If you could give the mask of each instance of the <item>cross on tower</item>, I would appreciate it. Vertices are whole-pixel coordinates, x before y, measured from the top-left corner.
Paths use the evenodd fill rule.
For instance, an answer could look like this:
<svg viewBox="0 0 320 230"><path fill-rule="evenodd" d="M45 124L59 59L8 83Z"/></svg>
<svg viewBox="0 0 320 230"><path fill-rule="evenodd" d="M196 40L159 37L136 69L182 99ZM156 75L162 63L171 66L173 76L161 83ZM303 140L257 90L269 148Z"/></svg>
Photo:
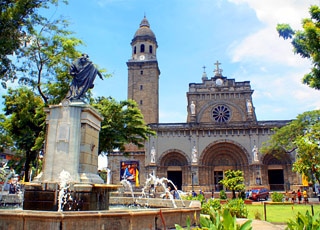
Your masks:
<svg viewBox="0 0 320 230"><path fill-rule="evenodd" d="M220 64L217 60L216 63L213 64L216 65L216 69L214 71L216 76L217 75L221 75L223 70L219 68L219 65L221 65L221 62Z"/></svg>
<svg viewBox="0 0 320 230"><path fill-rule="evenodd" d="M205 72L206 66L201 67L205 70L202 72Z"/></svg>

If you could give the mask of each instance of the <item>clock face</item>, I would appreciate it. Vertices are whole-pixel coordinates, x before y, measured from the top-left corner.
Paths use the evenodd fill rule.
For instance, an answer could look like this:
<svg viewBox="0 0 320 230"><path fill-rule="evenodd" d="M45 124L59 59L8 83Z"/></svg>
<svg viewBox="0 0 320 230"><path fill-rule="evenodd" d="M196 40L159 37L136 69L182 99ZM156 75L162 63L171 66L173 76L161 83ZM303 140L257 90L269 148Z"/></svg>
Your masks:
<svg viewBox="0 0 320 230"><path fill-rule="evenodd" d="M217 79L216 80L216 85L221 86L223 84L223 80L219 78Z"/></svg>
<svg viewBox="0 0 320 230"><path fill-rule="evenodd" d="M144 60L145 58L144 54L143 56L142 54L139 58L141 59L139 60Z"/></svg>

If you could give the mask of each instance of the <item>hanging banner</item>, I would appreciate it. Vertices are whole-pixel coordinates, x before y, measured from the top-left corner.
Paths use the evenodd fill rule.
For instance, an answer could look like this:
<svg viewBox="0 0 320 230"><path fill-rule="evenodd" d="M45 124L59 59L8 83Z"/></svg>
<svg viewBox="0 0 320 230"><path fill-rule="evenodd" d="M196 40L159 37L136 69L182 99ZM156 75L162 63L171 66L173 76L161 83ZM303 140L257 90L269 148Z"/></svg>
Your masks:
<svg viewBox="0 0 320 230"><path fill-rule="evenodd" d="M120 161L120 181L124 179L128 180L128 181L137 186L139 186L139 169L140 171L139 165L139 161Z"/></svg>

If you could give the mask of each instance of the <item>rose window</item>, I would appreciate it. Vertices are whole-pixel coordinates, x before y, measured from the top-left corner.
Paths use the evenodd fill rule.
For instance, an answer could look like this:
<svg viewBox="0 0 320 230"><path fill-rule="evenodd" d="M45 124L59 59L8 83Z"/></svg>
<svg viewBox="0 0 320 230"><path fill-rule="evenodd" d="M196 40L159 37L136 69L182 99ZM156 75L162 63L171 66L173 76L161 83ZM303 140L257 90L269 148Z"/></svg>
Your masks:
<svg viewBox="0 0 320 230"><path fill-rule="evenodd" d="M230 112L229 108L224 105L219 105L215 107L214 107L212 111L212 116L214 121L220 123L224 123L228 121L229 121L231 114L231 110Z"/></svg>

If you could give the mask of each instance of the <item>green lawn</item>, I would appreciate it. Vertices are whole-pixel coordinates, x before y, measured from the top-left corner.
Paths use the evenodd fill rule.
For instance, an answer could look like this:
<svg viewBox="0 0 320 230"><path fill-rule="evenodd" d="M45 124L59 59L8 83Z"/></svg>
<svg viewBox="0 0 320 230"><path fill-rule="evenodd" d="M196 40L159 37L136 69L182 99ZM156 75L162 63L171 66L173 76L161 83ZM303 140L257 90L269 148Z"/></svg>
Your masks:
<svg viewBox="0 0 320 230"><path fill-rule="evenodd" d="M278 205L266 205L266 219L268 222L277 223L285 223L290 219L295 219L295 217L298 212L303 213L304 213L308 210L311 215L311 205L296 204L292 205L292 204L288 205L280 204ZM259 214L260 212L261 220L265 219L264 209L264 205L260 204L262 205L246 205L247 208L249 213L248 218L251 219L255 219L255 215L258 211ZM320 205L316 204L318 205L313 205L313 209L315 214L320 212Z"/></svg>

